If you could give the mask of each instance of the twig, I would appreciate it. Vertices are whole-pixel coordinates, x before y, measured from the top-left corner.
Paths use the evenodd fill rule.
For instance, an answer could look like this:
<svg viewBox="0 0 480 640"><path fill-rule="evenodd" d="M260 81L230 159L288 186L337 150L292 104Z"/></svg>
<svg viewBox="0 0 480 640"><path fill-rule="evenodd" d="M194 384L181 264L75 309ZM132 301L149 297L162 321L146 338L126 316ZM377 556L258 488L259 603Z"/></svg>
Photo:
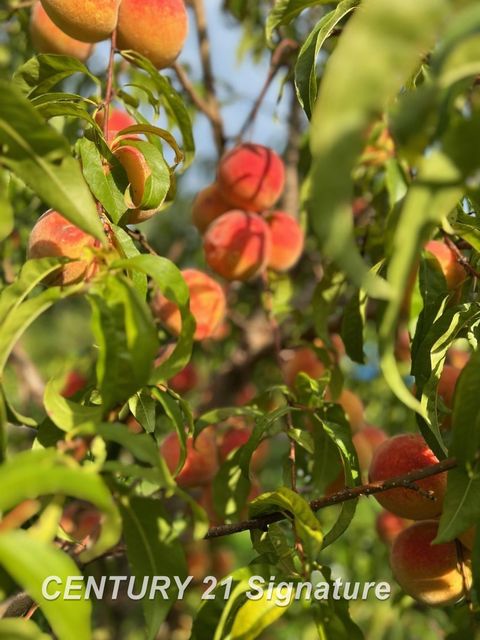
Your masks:
<svg viewBox="0 0 480 640"><path fill-rule="evenodd" d="M480 273L473 268L468 260L461 252L455 243L449 238L447 234L444 234L444 238L446 243L451 250L456 254L457 261L465 270L468 273L477 279L480 279Z"/></svg>
<svg viewBox="0 0 480 640"><path fill-rule="evenodd" d="M449 471L457 466L457 459L449 458L438 463L419 470L415 470L407 474L379 482L375 482L345 489L329 496L314 500L310 502L310 507L314 511L355 499L363 495L367 496L398 488L407 488L413 490L418 490L417 481ZM269 525L286 519L288 514L281 512L275 512L233 524L228 524L210 528L205 537L207 539L217 538L245 531L258 530L267 530Z"/></svg>
<svg viewBox="0 0 480 640"><path fill-rule="evenodd" d="M215 78L212 66L210 40L208 34L207 23L204 0L189 0L195 15L203 77L207 98L207 103L209 107L209 118L213 131L216 146L219 155L223 154L225 143L224 125L219 102L217 96Z"/></svg>
<svg viewBox="0 0 480 640"><path fill-rule="evenodd" d="M146 238L144 234L138 230L134 230L127 227L126 230L128 234L132 239L136 241L149 253L154 256L158 256L158 254L155 250L149 243Z"/></svg>
<svg viewBox="0 0 480 640"><path fill-rule="evenodd" d="M300 106L297 99L294 86L292 82L292 89L288 128L288 141L286 150L284 155L285 169L285 187L281 202L281 208L293 215L297 215L299 204L299 171L301 132L301 115Z"/></svg>
<svg viewBox="0 0 480 640"><path fill-rule="evenodd" d="M191 99L194 105L210 119L214 117L211 108L207 101L203 99L203 98L195 88L183 66L180 63L176 62L172 65L172 69L174 70L181 85Z"/></svg>
<svg viewBox="0 0 480 640"><path fill-rule="evenodd" d="M277 73L284 64L286 59L290 53L298 48L298 43L290 39L285 39L280 42L278 46L272 54L271 62L267 77L258 97L255 101L236 139L237 143L241 142L249 129L253 124L257 116L264 99Z"/></svg>
<svg viewBox="0 0 480 640"><path fill-rule="evenodd" d="M44 394L45 384L35 365L30 359L25 350L18 343L14 348L11 354L12 363L17 371L19 380L28 394L28 396L34 403L42 404Z"/></svg>
<svg viewBox="0 0 480 640"><path fill-rule="evenodd" d="M105 139L108 140L109 132L109 122L110 108L113 92L114 59L116 47L116 30L113 30L111 37L111 42L109 60L107 71L107 79L105 95L104 106L105 113L103 129Z"/></svg>

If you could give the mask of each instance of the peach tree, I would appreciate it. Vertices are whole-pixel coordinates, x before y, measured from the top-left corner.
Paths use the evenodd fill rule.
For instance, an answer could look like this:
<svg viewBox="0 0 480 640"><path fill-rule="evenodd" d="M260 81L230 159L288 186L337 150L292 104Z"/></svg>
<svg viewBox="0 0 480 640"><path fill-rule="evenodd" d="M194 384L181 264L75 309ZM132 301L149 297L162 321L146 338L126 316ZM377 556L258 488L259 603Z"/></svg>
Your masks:
<svg viewBox="0 0 480 640"><path fill-rule="evenodd" d="M274 1L226 0L215 9L227 26L216 52L213 10L205 0L4 0L0 4L0 374L0 638L132 638L242 640L281 638L464 638L478 635L480 564L480 373L478 288L480 243L480 7L468 0L278 0ZM267 60L266 81L241 122L227 115L243 89L233 75L221 87L214 59L229 42L231 28L256 75ZM283 106L280 144L271 143L258 122L269 96ZM189 33L198 68L186 64L182 53ZM208 125L210 158L194 153ZM107 595L92 592L89 580L108 580ZM392 598L367 586L391 583ZM263 587L251 598L252 578ZM307 585L323 585L318 598Z"/></svg>

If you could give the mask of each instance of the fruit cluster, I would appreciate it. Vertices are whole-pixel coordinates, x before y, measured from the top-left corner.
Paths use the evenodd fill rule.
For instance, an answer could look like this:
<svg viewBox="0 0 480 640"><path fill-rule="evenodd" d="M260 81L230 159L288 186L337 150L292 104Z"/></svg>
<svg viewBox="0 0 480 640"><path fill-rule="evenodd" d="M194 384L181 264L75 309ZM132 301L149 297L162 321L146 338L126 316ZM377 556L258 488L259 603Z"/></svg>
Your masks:
<svg viewBox="0 0 480 640"><path fill-rule="evenodd" d="M227 280L249 280L258 276L267 268L282 272L287 271L294 266L302 254L304 242L302 229L294 217L283 211L271 210L282 194L285 180L285 170L281 158L271 149L258 144L246 143L237 146L225 154L219 163L216 182L199 192L193 204L192 217L194 224L203 235L205 259L212 270Z"/></svg>
<svg viewBox="0 0 480 640"><path fill-rule="evenodd" d="M89 0L37 0L32 10L30 28L32 44L39 53L69 55L84 61L90 56L93 50L93 44L109 38L115 31L117 47L121 49L131 49L147 58L159 70L171 65L179 55L184 45L188 32L188 15L183 0L97 0L93 3Z"/></svg>

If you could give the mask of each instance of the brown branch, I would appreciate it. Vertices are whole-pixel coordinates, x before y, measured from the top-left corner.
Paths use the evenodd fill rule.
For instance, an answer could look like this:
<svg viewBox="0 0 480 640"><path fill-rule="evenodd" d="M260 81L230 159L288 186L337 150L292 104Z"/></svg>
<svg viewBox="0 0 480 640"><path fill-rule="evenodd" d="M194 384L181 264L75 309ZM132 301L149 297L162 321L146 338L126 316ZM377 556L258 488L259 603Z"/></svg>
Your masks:
<svg viewBox="0 0 480 640"><path fill-rule="evenodd" d="M172 66L181 85L192 101L195 106L211 120L215 117L209 104L199 93L196 89L183 66L176 61Z"/></svg>
<svg viewBox="0 0 480 640"><path fill-rule="evenodd" d="M292 83L292 90L288 127L288 141L284 156L285 170L285 187L280 206L282 209L293 215L297 215L299 206L299 171L301 135L302 126L301 123L301 112L295 91L295 88Z"/></svg>
<svg viewBox="0 0 480 640"><path fill-rule="evenodd" d="M138 230L134 230L127 227L125 230L132 239L136 241L149 253L154 256L158 256L158 254L155 250L149 243L147 239L143 233Z"/></svg>
<svg viewBox="0 0 480 640"><path fill-rule="evenodd" d="M212 66L210 41L208 33L204 0L189 0L194 12L196 21L200 55L203 77L210 114L209 118L212 128L215 142L219 156L223 154L225 143L225 138L223 120L219 103L216 91L216 84Z"/></svg>
<svg viewBox="0 0 480 640"><path fill-rule="evenodd" d="M473 268L467 258L462 254L460 250L454 242L444 232L444 237L445 241L448 246L456 255L457 261L464 269L469 275L471 275L477 279L480 279L480 273Z"/></svg>
<svg viewBox="0 0 480 640"><path fill-rule="evenodd" d="M257 116L264 99L273 81L281 67L285 65L287 59L291 52L297 50L299 46L298 43L290 39L285 39L280 42L278 46L272 54L270 65L266 80L245 121L241 128L236 140L237 144L241 142L248 131L253 124Z"/></svg>
<svg viewBox="0 0 480 640"><path fill-rule="evenodd" d="M449 458L438 463L419 470L415 470L405 475L378 482L369 483L355 487L347 488L332 495L311 501L310 506L314 512L324 508L356 499L362 495L367 496L398 488L406 488L418 491L417 481L451 470L457 466L457 459ZM286 519L288 514L281 512L274 512L259 517L232 524L228 524L210 528L204 539L217 538L245 531L258 530L267 530L269 525Z"/></svg>

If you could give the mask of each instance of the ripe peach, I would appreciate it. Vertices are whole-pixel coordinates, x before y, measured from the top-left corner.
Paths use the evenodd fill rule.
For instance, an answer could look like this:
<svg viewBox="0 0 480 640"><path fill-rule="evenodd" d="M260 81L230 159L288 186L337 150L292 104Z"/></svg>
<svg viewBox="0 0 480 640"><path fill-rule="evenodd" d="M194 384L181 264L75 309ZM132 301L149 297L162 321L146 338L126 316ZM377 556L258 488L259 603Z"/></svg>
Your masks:
<svg viewBox="0 0 480 640"><path fill-rule="evenodd" d="M149 59L157 69L162 69L171 65L181 52L188 33L188 17L183 0L122 0L119 13L117 42L120 49L132 49Z"/></svg>
<svg viewBox="0 0 480 640"><path fill-rule="evenodd" d="M63 387L61 391L61 395L66 398L69 398L73 396L79 391L85 388L87 382L87 378L79 372L75 371L70 371L67 376Z"/></svg>
<svg viewBox="0 0 480 640"><path fill-rule="evenodd" d="M84 42L98 42L109 37L116 27L118 18L118 12L121 0L86 0L41 0L45 10L53 22L63 31L70 36Z"/></svg>
<svg viewBox="0 0 480 640"><path fill-rule="evenodd" d="M190 292L190 310L196 321L196 327L194 339L199 341L210 338L223 320L226 312L226 299L222 287L208 275L196 269L186 269L181 272ZM152 308L157 318L175 335L179 335L181 328L181 317L177 306L158 292L152 300Z"/></svg>
<svg viewBox="0 0 480 640"><path fill-rule="evenodd" d="M402 434L391 438L379 446L374 455L370 468L369 477L371 482L379 482L404 475L415 470L420 470L438 463L438 459L428 446L422 436L418 434ZM433 492L435 500L431 500L418 491L412 489L401 487L375 494L375 497L382 506L398 516L414 520L433 518L439 516L442 510L446 490L447 474L443 473L419 480L415 483L421 490Z"/></svg>
<svg viewBox="0 0 480 640"><path fill-rule="evenodd" d="M353 431L357 431L363 427L365 423L364 416L364 406L362 401L357 394L347 388L343 388L339 397L334 401L342 407ZM332 396L331 392L328 388L325 397L327 401L332 401Z"/></svg>
<svg viewBox="0 0 480 640"><path fill-rule="evenodd" d="M64 532L76 541L83 542L87 538L93 541L97 538L99 534L102 515L100 511L88 504L80 501L73 501L65 507L60 521L60 525Z"/></svg>
<svg viewBox="0 0 480 640"><path fill-rule="evenodd" d="M225 461L231 452L246 444L250 438L251 434L251 430L247 425L241 426L232 426L224 433L219 442L218 448L219 458L221 462ZM262 466L268 456L269 448L269 444L267 440L263 440L252 455L251 462L251 468L256 471Z"/></svg>
<svg viewBox="0 0 480 640"><path fill-rule="evenodd" d="M199 191L192 205L192 219L193 223L202 234L206 231L209 225L216 219L231 209L231 205L223 198L217 183L214 183Z"/></svg>
<svg viewBox="0 0 480 640"><path fill-rule="evenodd" d="M360 470L368 472L374 453L380 445L388 439L387 435L382 429L368 425L363 427L355 433L352 439L358 457Z"/></svg>
<svg viewBox="0 0 480 640"><path fill-rule="evenodd" d="M124 144L124 145L116 147L113 153L125 170L129 183L129 193L132 207L128 214L128 224L137 224L149 219L156 213L156 209L142 209L141 207L147 181L152 173L150 168L141 150L131 145Z"/></svg>
<svg viewBox="0 0 480 640"><path fill-rule="evenodd" d="M262 145L246 143L236 147L223 156L220 162L218 170L218 183L224 197L236 207L250 211L261 212L272 207L280 196L284 187L285 173L283 162L279 156L271 149Z"/></svg>
<svg viewBox="0 0 480 640"><path fill-rule="evenodd" d="M138 420L132 415L131 415L127 418L126 422L129 432L136 435L144 432L144 430L142 426Z"/></svg>
<svg viewBox="0 0 480 640"><path fill-rule="evenodd" d="M447 356L447 362L452 366L460 370L464 368L468 362L470 358L470 351L463 348L456 346L454 346L448 349Z"/></svg>
<svg viewBox="0 0 480 640"><path fill-rule="evenodd" d="M40 53L47 54L67 55L74 57L83 62L90 56L93 50L93 44L82 42L71 37L58 28L45 11L40 1L37 0L32 9L30 24L30 33L33 47Z"/></svg>
<svg viewBox="0 0 480 640"><path fill-rule="evenodd" d="M391 545L396 537L407 527L410 522L386 510L379 513L376 519L376 530L379 537L386 545Z"/></svg>
<svg viewBox="0 0 480 640"><path fill-rule="evenodd" d="M98 268L92 249L100 247L100 242L71 223L59 213L53 210L49 210L38 219L31 232L28 245L28 258L33 259L51 257L62 257L69 258L73 261L64 265L47 281L51 284L67 285L90 279L94 276Z"/></svg>
<svg viewBox="0 0 480 640"><path fill-rule="evenodd" d="M198 375L195 366L191 362L186 365L184 369L171 378L168 382L168 385L176 392L180 394L186 393L196 387L198 383Z"/></svg>
<svg viewBox="0 0 480 640"><path fill-rule="evenodd" d="M215 436L212 428L208 427L200 433L194 444L192 435L187 438L187 455L183 466L176 478L177 483L180 487L185 488L200 486L210 483L217 472L218 466L216 442ZM167 436L161 447L161 452L171 473L174 473L180 459L180 442L177 433L173 432Z"/></svg>
<svg viewBox="0 0 480 640"><path fill-rule="evenodd" d="M110 108L109 110L108 123L108 133L107 142L112 143L118 135L119 131L138 123L127 113L118 109ZM105 114L104 110L99 110L95 115L95 121L103 130L105 118ZM138 135L132 134L121 136L121 139L130 139L137 140L139 139Z"/></svg>
<svg viewBox="0 0 480 640"><path fill-rule="evenodd" d="M210 267L217 273L228 280L248 280L260 274L266 267L271 252L271 236L269 228L264 219L258 215L237 210L233 210L222 215L210 225L204 237L205 258Z"/></svg>
<svg viewBox="0 0 480 640"><path fill-rule="evenodd" d="M293 267L298 261L303 251L304 245L304 237L303 232L297 220L292 216L282 211L274 211L266 217L266 219L270 229L272 241L272 247L270 257L268 263L269 268L279 272L287 271Z"/></svg>
<svg viewBox="0 0 480 640"><path fill-rule="evenodd" d="M293 387L298 374L302 372L315 379L321 378L325 371L325 366L313 350L307 347L300 347L289 353L287 351L287 358L284 362L282 369L283 376L287 385Z"/></svg>
<svg viewBox="0 0 480 640"><path fill-rule="evenodd" d="M444 276L449 289L455 289L465 281L466 277L466 273L462 266L458 262L457 257L453 250L443 242L434 240L430 240L425 246L425 250L433 255L436 259L438 261L439 267Z"/></svg>
<svg viewBox="0 0 480 640"><path fill-rule="evenodd" d="M457 537L461 542L468 550L473 551L477 529L476 526L473 526Z"/></svg>
<svg viewBox="0 0 480 640"><path fill-rule="evenodd" d="M406 593L418 601L429 606L444 606L454 604L464 596L465 585L462 573L459 569L459 561L455 542L449 542L441 544L432 544L438 532L438 522L434 520L426 520L414 524L401 532L393 542L390 558L391 567L395 578ZM467 588L470 582L471 574L469 567L464 564L464 571L467 582Z"/></svg>

